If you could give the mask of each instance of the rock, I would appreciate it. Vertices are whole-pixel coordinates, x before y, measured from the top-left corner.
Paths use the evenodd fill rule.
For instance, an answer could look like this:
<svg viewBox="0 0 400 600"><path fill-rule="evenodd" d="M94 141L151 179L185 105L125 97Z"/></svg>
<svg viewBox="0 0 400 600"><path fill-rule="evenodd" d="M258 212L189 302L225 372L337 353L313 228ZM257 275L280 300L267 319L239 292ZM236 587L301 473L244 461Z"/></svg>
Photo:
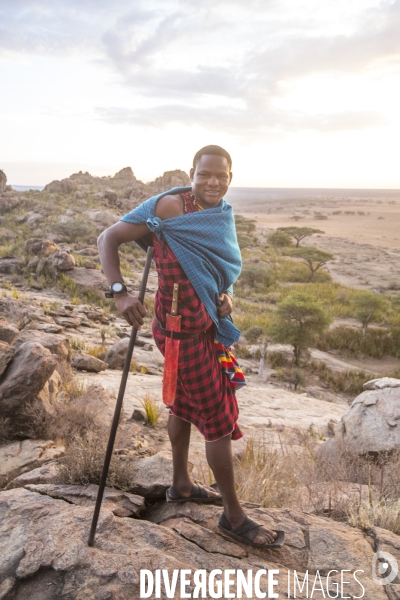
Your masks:
<svg viewBox="0 0 400 600"><path fill-rule="evenodd" d="M385 388L365 391L357 396L336 427L335 436L337 443L341 443L351 452L357 454L378 453L400 449L400 387L386 387Z"/></svg>
<svg viewBox="0 0 400 600"><path fill-rule="evenodd" d="M377 390L387 388L396 388L400 387L400 379L398 379L387 377L371 380L363 384L363 388L366 390Z"/></svg>
<svg viewBox="0 0 400 600"><path fill-rule="evenodd" d="M1 229L0 230L0 242L5 245L5 244L14 242L17 238L18 236L13 231L3 228Z"/></svg>
<svg viewBox="0 0 400 600"><path fill-rule="evenodd" d="M107 281L103 273L99 270L88 270L82 267L75 267L68 275L83 291L87 291L95 289L99 291L108 291L108 286Z"/></svg>
<svg viewBox="0 0 400 600"><path fill-rule="evenodd" d="M139 410L135 408L132 414L131 419L137 422L141 423L145 423L146 419L142 411Z"/></svg>
<svg viewBox="0 0 400 600"><path fill-rule="evenodd" d="M35 399L53 373L57 364L57 357L53 356L48 349L44 348L41 344L34 342L26 342L17 349L12 360L11 360L0 384L0 411L3 416L15 419L17 413L28 403Z"/></svg>
<svg viewBox="0 0 400 600"><path fill-rule="evenodd" d="M193 582L193 572L201 568L209 572L214 569L252 570L253 574L260 569L276 569L278 584L274 592L287 597L288 569L296 569L300 576L308 569L309 580L313 582L317 569L325 584L327 573L335 568L339 573L331 573L330 590L334 591L333 583L340 580L340 571L346 569L342 597L361 597L363 591L351 574L355 571L365 590L365 599L388 600L387 589L372 582L371 567L375 546L389 548L394 557L398 558L398 537L376 528L373 539L360 531L328 519L286 510L270 509L249 509L250 518L286 532L286 545L280 550L261 550L235 543L216 528L221 508L191 503L175 505L160 503L151 516L151 521L117 517L105 507L101 509L94 548L88 547L87 540L94 508L78 506L21 488L0 492L0 569L2 581L6 582L7 600L58 600L63 597L73 600L130 600L140 597L139 574L142 569L167 569L170 578L174 569L189 569L188 578ZM177 599L182 597L178 580L176 591L170 597ZM306 598L305 593L297 592L296 598ZM315 599L325 597L320 593L314 594ZM162 586L160 596L167 597ZM265 578L260 586L265 590ZM317 579L316 590L321 589Z"/></svg>
<svg viewBox="0 0 400 600"><path fill-rule="evenodd" d="M98 486L93 484L87 485L67 485L45 484L29 484L24 486L31 491L57 499L61 499L75 505L93 507L97 498ZM145 508L145 498L132 494L111 488L105 487L103 496L102 507L108 509L115 515L119 517L140 517Z"/></svg>
<svg viewBox="0 0 400 600"><path fill-rule="evenodd" d="M64 455L66 449L62 446L57 446L53 441L35 440L22 440L0 447L0 478L3 482L7 482L17 477L23 473L35 469L40 466L45 462L58 458Z"/></svg>
<svg viewBox="0 0 400 600"><path fill-rule="evenodd" d="M29 238L24 244L24 248L26 252L35 256L39 255L43 256L47 256L54 253L61 249L54 242L53 240L47 239L46 240L39 238Z"/></svg>
<svg viewBox="0 0 400 600"><path fill-rule="evenodd" d="M157 498L165 498L165 491L171 485L172 477L172 455L170 451L162 451L150 457L140 458L135 463L135 471L132 482L129 489L130 492L152 499ZM189 462L189 472L193 470L193 465Z"/></svg>
<svg viewBox="0 0 400 600"><path fill-rule="evenodd" d="M178 170L164 172L162 176L157 178L148 185L153 191L157 192L175 187L190 186L191 182L189 177L184 171Z"/></svg>
<svg viewBox="0 0 400 600"><path fill-rule="evenodd" d="M108 427L111 424L114 414L116 399L109 394L107 392L100 384L92 384L82 396L71 401L72 405L78 406L88 410L96 425Z"/></svg>
<svg viewBox="0 0 400 600"><path fill-rule="evenodd" d="M66 317L58 316L60 317L55 317L55 320L57 324L65 328L71 328L73 329L79 327L81 324L81 319L78 317Z"/></svg>
<svg viewBox="0 0 400 600"><path fill-rule="evenodd" d="M95 210L93 211L85 211L83 214L91 220L96 226L99 231L109 227L115 223L119 220L119 216L115 215L115 214L105 210Z"/></svg>
<svg viewBox="0 0 400 600"><path fill-rule="evenodd" d="M76 263L74 258L70 251L65 249L60 249L46 257L41 258L37 266L36 272L39 276L44 270L48 270L54 273L58 271L68 271L73 269Z"/></svg>
<svg viewBox="0 0 400 600"><path fill-rule="evenodd" d="M8 344L4 342L0 341L0 378L4 372L5 371L15 352L15 349Z"/></svg>
<svg viewBox="0 0 400 600"><path fill-rule="evenodd" d="M95 269L97 268L97 264L96 263L92 261L86 260L85 262L84 260L83 267L86 269Z"/></svg>
<svg viewBox="0 0 400 600"><path fill-rule="evenodd" d="M107 189L104 193L104 198L110 202L111 204L115 204L116 203L118 199L118 195L115 191L111 189Z"/></svg>
<svg viewBox="0 0 400 600"><path fill-rule="evenodd" d="M15 344L15 348L18 349L23 344L27 342L35 342L40 344L49 350L51 354L55 355L59 358L59 363L68 363L70 359L71 351L69 339L65 336L54 333L48 333L44 331L27 329L24 329L20 334L18 339ZM51 327L51 324L44 324Z"/></svg>
<svg viewBox="0 0 400 600"><path fill-rule="evenodd" d="M23 265L22 261L12 256L6 256L0 259L0 274L10 274L17 273Z"/></svg>
<svg viewBox="0 0 400 600"><path fill-rule="evenodd" d="M78 250L74 253L78 255L89 256L97 256L98 258L98 252L96 249L92 248L83 248L85 249Z"/></svg>
<svg viewBox="0 0 400 600"><path fill-rule="evenodd" d="M0 318L0 341L6 342L6 343L11 345L19 335L19 330L14 326L9 324L6 319Z"/></svg>
<svg viewBox="0 0 400 600"><path fill-rule="evenodd" d="M130 181L136 181L136 178L131 168L132 167L126 167L117 172L113 177L113 179L119 180Z"/></svg>
<svg viewBox="0 0 400 600"><path fill-rule="evenodd" d="M35 404L38 405L48 413L53 414L59 404L59 395L61 391L62 393L63 383L61 377L56 369L45 384L43 388L37 395L37 399L35 400Z"/></svg>
<svg viewBox="0 0 400 600"><path fill-rule="evenodd" d="M28 311L23 303L13 298L0 298L0 314L7 319L9 323L11 323L16 326L19 330L24 328L32 319L32 315Z"/></svg>
<svg viewBox="0 0 400 600"><path fill-rule="evenodd" d="M111 369L122 369L123 367L129 343L130 336L122 339L109 348L104 359ZM137 337L135 345L137 347L143 347L149 344Z"/></svg>
<svg viewBox="0 0 400 600"><path fill-rule="evenodd" d="M59 193L66 194L74 192L78 189L77 182L71 178L67 178L60 181L59 180L55 180L51 182L45 186L44 191L52 193Z"/></svg>
<svg viewBox="0 0 400 600"><path fill-rule="evenodd" d="M6 489L12 489L20 487L24 487L30 484L42 484L57 483L60 478L58 465L60 464L58 460L53 461L47 462L39 467L21 474L7 484Z"/></svg>
<svg viewBox="0 0 400 600"><path fill-rule="evenodd" d="M104 370L108 367L107 363L93 356L81 353L76 353L73 357L71 362L71 366L79 370L84 370L90 372L95 372L97 373Z"/></svg>
<svg viewBox="0 0 400 600"><path fill-rule="evenodd" d="M34 225L43 219L43 217L41 213L40 212L30 211L28 213L27 220L27 224L32 226L33 225Z"/></svg>
<svg viewBox="0 0 400 600"><path fill-rule="evenodd" d="M0 214L3 214L12 210L16 208L22 204L22 200L19 197L15 196L8 196L4 195L2 196L0 191Z"/></svg>
<svg viewBox="0 0 400 600"><path fill-rule="evenodd" d="M7 183L7 177L4 171L0 170L0 194L2 194L6 191Z"/></svg>

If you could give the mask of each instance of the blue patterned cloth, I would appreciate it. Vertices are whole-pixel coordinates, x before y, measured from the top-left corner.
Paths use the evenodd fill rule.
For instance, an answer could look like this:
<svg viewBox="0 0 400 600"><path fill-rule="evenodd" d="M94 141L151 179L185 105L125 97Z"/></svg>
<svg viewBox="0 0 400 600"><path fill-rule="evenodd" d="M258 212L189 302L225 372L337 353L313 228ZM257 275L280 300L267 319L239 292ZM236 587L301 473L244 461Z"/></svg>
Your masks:
<svg viewBox="0 0 400 600"><path fill-rule="evenodd" d="M155 216L156 203L162 196L192 191L190 187L177 187L150 198L123 217L121 221L138 224L147 224L148 228L169 245L182 267L217 328L217 339L228 348L239 339L241 331L233 324L231 317L220 318L217 314L218 299L220 294L227 291L232 292L232 286L239 276L241 269L241 256L238 244L232 207L223 198L218 206L168 219L162 220ZM146 236L136 242L145 251L151 243L151 236Z"/></svg>

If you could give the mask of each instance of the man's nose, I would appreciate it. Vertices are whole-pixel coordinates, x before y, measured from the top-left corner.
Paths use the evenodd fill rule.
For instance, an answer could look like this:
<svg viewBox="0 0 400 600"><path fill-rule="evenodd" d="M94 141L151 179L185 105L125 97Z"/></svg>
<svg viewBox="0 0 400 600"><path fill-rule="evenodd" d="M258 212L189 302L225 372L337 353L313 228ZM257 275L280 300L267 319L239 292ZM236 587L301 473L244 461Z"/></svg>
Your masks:
<svg viewBox="0 0 400 600"><path fill-rule="evenodd" d="M217 177L215 176L210 176L210 178L208 180L208 185L217 186L219 183L219 181Z"/></svg>

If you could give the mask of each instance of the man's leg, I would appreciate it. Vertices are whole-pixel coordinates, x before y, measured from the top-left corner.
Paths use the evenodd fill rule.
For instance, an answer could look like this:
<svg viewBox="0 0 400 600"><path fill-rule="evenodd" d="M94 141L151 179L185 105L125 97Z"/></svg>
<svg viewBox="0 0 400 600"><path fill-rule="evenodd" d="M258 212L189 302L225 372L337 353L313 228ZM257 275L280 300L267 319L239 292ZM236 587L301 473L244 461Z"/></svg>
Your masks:
<svg viewBox="0 0 400 600"><path fill-rule="evenodd" d="M172 486L180 496L189 496L192 490L193 483L188 472L188 458L190 437L191 425L190 423L173 415L169 415L168 426L168 432L171 444L173 457L173 479ZM209 488L205 487L209 497L219 497L219 494Z"/></svg>
<svg viewBox="0 0 400 600"><path fill-rule="evenodd" d="M224 513L232 528L235 529L242 524L246 516L237 496L235 486L233 462L231 442L231 434L213 442L206 442L206 454L208 463L213 472L221 493L224 509ZM254 541L257 543L272 543L277 535L264 526L261 526Z"/></svg>

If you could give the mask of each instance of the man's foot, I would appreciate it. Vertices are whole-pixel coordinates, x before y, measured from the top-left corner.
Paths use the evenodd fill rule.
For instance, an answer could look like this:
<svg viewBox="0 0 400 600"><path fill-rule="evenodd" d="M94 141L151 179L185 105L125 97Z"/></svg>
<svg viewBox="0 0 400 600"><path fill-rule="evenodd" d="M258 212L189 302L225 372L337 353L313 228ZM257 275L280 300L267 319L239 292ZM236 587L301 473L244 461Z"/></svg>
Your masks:
<svg viewBox="0 0 400 600"><path fill-rule="evenodd" d="M234 528L223 513L217 526L225 533L231 537L242 543L256 547L265 548L278 548L282 546L284 542L284 532L272 530L262 525L257 524L249 518L245 517L241 524L235 527Z"/></svg>
<svg viewBox="0 0 400 600"><path fill-rule="evenodd" d="M186 502L209 503L222 503L221 495L212 488L208 486L201 486L194 483L190 491L184 490L179 490L172 486L166 491L166 496L167 502L172 502L181 503Z"/></svg>

